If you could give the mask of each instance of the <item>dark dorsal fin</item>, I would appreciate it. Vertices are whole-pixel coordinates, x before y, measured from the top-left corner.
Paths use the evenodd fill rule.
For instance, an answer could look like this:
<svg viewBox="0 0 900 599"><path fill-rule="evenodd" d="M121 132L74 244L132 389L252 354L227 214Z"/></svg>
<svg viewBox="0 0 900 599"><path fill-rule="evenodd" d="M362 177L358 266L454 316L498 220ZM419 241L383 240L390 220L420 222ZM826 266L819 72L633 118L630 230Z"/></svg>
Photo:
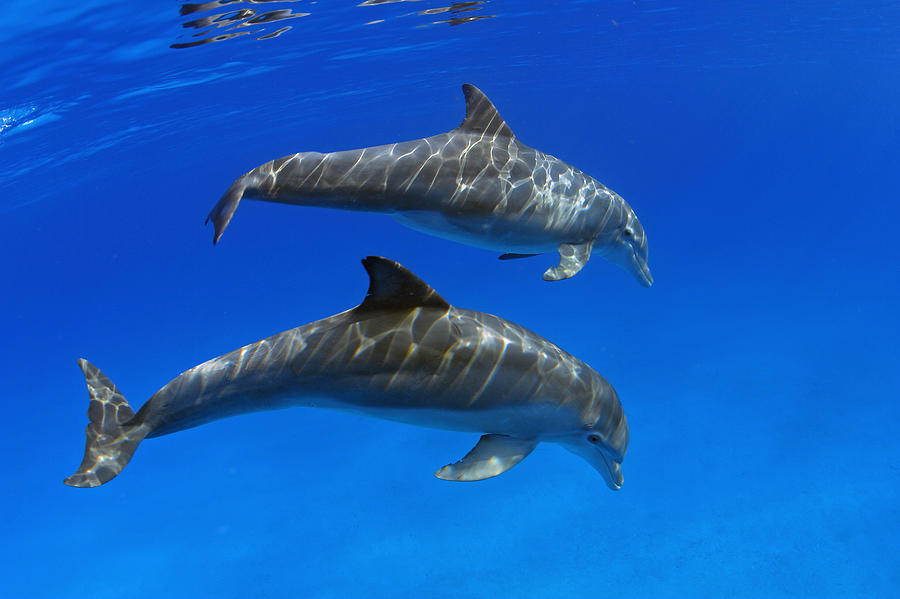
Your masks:
<svg viewBox="0 0 900 599"><path fill-rule="evenodd" d="M357 310L392 309L411 309L417 307L433 307L447 309L451 306L436 291L410 271L394 261L378 256L367 256L362 262L370 277L370 285L364 301L358 306Z"/></svg>
<svg viewBox="0 0 900 599"><path fill-rule="evenodd" d="M466 103L466 117L457 130L481 134L489 136L502 136L513 138L514 134L500 115L496 108L483 92L473 85L466 83L462 87Z"/></svg>

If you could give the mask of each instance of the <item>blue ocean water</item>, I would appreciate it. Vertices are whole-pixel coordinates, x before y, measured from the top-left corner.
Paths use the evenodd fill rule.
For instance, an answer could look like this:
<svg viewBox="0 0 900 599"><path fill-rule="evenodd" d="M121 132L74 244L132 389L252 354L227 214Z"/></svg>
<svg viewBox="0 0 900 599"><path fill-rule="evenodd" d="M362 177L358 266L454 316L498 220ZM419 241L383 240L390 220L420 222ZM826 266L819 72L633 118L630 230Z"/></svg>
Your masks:
<svg viewBox="0 0 900 599"><path fill-rule="evenodd" d="M0 40L0 218L3 409L0 597L565 597L612 594L618 597L895 597L900 595L900 415L898 229L900 218L900 6L889 1L707 2L637 1L475 2L420 1L139 3L6 0ZM106 372L135 407L182 370L254 340L350 308L362 299L368 282L358 260L369 253L387 256L409 267L457 306L493 313L534 330L590 364L617 387L632 430L622 489L613 493L587 464L557 447L543 444L520 465L499 477L473 484L450 484L430 474L468 452L478 437L329 412L299 409L241 416L144 442L120 477L97 489L72 489L61 483L82 460L87 392L75 359L85 356ZM575 278L551 285L539 277L556 256L502 262L489 252L414 232L381 215L244 202L223 240L214 248L205 216L234 178L262 162L293 152L355 148L427 136L457 127L464 114L461 83L483 88L522 141L572 163L626 197L646 229L655 284L647 290L598 256Z"/></svg>

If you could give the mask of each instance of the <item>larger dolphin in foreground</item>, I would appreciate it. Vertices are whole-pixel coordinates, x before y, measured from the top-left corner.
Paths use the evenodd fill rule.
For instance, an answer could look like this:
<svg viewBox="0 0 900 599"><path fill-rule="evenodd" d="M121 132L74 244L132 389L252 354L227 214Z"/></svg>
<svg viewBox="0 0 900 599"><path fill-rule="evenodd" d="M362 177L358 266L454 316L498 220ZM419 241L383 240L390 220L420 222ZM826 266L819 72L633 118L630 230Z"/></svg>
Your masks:
<svg viewBox="0 0 900 599"><path fill-rule="evenodd" d="M115 385L92 364L80 359L90 395L86 449L80 468L64 482L74 487L93 487L106 483L121 472L142 439L173 433L226 417L254 411L304 406L359 412L370 416L436 428L484 433L479 442L461 461L440 468L434 475L444 480L467 481L491 478L518 464L542 441L555 442L584 458L601 473L609 487L617 490L623 482L620 466L628 444L628 427L623 409L613 387L589 366L532 332L497 317L452 306L424 282L395 262L375 256L362 260L370 278L369 292L359 307L258 341L192 368L163 386L135 414Z"/></svg>
<svg viewBox="0 0 900 599"><path fill-rule="evenodd" d="M561 254L558 266L548 269L542 277L551 282L572 277L585 266L593 250L623 267L648 288L653 280L647 265L647 243L644 231L632 208L620 196L570 164L520 143L488 98L474 86L465 83L466 117L458 128L432 137L387 145L330 153L302 152L261 164L235 181L206 218L215 225L214 243L218 242L243 197L288 204L388 213L405 225L435 235L503 253L501 259L524 257L556 250Z"/></svg>

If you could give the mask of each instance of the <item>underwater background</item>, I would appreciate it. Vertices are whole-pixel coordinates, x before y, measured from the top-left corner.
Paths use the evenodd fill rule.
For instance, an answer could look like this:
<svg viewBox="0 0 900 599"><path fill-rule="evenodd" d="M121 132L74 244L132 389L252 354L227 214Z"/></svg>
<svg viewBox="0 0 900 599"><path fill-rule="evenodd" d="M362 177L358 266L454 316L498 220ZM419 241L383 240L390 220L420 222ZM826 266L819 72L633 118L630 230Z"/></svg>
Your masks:
<svg viewBox="0 0 900 599"><path fill-rule="evenodd" d="M3 397L0 598L119 597L900 597L900 367L900 251L900 4L886 1L680 2L662 0L554 2L330 1L210 3L4 0L0 44L0 302ZM584 461L548 443L507 474L475 484L443 483L431 472L464 456L478 435L431 430L333 412L299 409L239 416L143 443L120 477L88 491L62 485L82 460L88 395L76 359L85 356L110 376L135 408L181 371L247 343L355 306L368 287L361 257L383 255L408 266L454 305L497 314L548 338L607 377L620 395L632 431L621 490L613 493ZM217 247L204 217L235 178L264 161L295 152L341 150L422 137L453 129L465 115L460 85L469 81L485 91L522 142L572 163L622 195L636 211L647 233L654 286L647 290L598 255L573 279L551 284L540 279L557 255L500 262L496 254L411 231L385 216L245 201Z"/></svg>

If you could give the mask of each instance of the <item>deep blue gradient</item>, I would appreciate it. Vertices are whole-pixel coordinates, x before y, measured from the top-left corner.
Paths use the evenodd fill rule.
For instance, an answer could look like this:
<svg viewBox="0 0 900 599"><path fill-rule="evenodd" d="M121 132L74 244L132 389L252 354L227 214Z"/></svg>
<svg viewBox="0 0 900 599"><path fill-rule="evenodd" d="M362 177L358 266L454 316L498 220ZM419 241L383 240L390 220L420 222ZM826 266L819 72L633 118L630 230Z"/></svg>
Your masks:
<svg viewBox="0 0 900 599"><path fill-rule="evenodd" d="M798 597L900 597L900 340L900 109L900 7L889 1L709 2L632 1L488 2L468 14L497 16L453 27L419 11L445 5L439 0L357 7L358 1L281 3L308 16L286 22L294 28L269 41L246 36L185 49L169 46L192 38L176 3L7 0L0 40L0 220L3 412L0 547L0 597ZM538 332L593 366L614 384L632 427L623 489L613 493L586 463L554 446L543 445L510 473L478 484L450 484L430 474L468 451L478 438L340 414L300 409L243 416L145 442L121 476L99 489L72 489L61 484L82 460L87 393L75 359L85 356L106 372L136 408L178 372L251 341L353 307L368 285L359 259L380 254L405 264L458 306L494 313ZM346 149L426 136L456 127L464 115L461 83L481 86L522 141L571 162L618 192L634 207L648 234L654 286L649 290L598 257L572 280L550 284L540 279L555 255L501 263L494 254L410 231L384 216L244 202L217 248L203 218L234 178L260 163L296 151Z"/></svg>

